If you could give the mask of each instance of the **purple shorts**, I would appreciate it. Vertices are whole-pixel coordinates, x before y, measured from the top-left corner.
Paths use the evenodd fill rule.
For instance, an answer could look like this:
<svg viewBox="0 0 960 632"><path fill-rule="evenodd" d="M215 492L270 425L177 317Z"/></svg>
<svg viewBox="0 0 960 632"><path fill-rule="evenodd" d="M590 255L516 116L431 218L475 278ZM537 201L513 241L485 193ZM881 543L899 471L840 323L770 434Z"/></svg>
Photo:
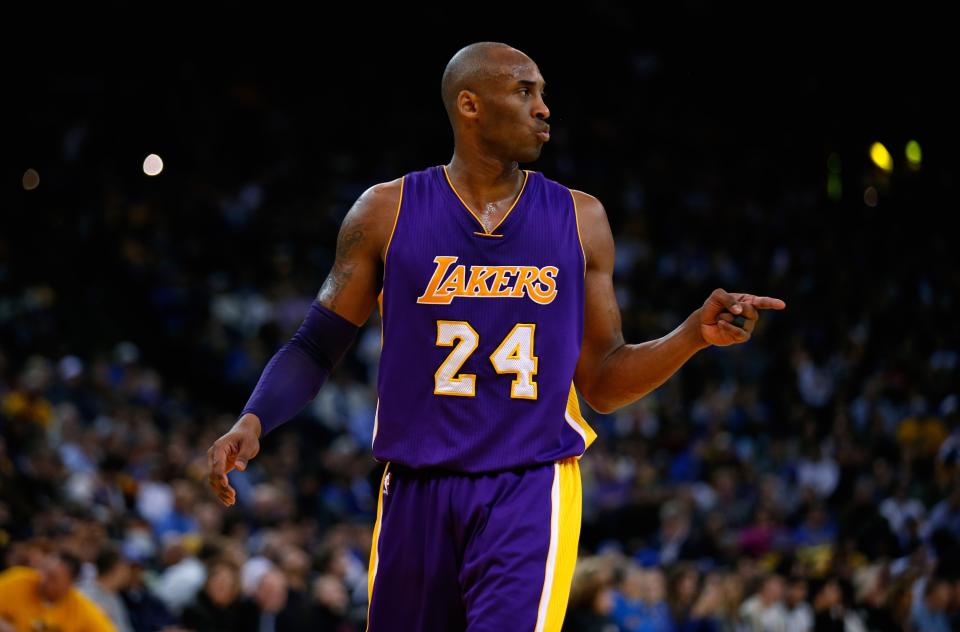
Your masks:
<svg viewBox="0 0 960 632"><path fill-rule="evenodd" d="M552 464L487 474L466 474L412 469L388 463L383 476L369 567L368 592L369 599L368 632L527 632L559 632L564 617L577 554L581 517L581 484L578 460L574 457Z"/></svg>

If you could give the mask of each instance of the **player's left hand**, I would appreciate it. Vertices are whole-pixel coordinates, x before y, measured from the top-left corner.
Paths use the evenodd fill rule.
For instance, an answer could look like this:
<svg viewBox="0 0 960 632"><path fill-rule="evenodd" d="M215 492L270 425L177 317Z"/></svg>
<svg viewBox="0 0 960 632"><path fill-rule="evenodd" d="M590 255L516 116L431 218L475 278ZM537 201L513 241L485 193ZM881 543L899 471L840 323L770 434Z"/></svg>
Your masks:
<svg viewBox="0 0 960 632"><path fill-rule="evenodd" d="M729 293L719 288L711 293L700 310L700 333L706 343L718 346L726 346L745 342L749 340L759 318L759 310L772 309L781 310L786 307L785 302L776 298L740 293Z"/></svg>

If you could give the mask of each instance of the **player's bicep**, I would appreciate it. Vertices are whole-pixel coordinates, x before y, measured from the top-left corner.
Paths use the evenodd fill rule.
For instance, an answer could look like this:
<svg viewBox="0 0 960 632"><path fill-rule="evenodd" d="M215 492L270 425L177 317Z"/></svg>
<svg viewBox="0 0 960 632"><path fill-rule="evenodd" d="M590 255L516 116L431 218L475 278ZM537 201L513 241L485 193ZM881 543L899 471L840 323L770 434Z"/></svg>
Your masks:
<svg viewBox="0 0 960 632"><path fill-rule="evenodd" d="M602 363L613 351L624 343L622 332L621 317L616 298L613 282L614 242L605 211L597 199L576 191L582 242L587 262L585 282L584 332L580 356L574 375L575 384L588 403L592 405L591 392L599 376Z"/></svg>
<svg viewBox="0 0 960 632"><path fill-rule="evenodd" d="M396 205L394 188L391 183L372 187L360 197L344 218L339 230L334 264L318 294L319 302L358 326L366 322L375 303L380 276L381 254L393 222L392 207Z"/></svg>

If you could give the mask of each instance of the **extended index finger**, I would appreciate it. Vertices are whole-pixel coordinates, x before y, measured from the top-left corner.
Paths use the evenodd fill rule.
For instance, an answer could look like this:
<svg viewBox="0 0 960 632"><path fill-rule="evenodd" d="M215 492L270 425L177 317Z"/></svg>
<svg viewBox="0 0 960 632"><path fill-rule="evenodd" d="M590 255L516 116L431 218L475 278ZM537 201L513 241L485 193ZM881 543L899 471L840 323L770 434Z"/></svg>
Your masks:
<svg viewBox="0 0 960 632"><path fill-rule="evenodd" d="M786 305L784 301L780 299L771 297L748 295L740 295L739 300L746 303L749 303L757 309L773 309L780 310L785 309Z"/></svg>

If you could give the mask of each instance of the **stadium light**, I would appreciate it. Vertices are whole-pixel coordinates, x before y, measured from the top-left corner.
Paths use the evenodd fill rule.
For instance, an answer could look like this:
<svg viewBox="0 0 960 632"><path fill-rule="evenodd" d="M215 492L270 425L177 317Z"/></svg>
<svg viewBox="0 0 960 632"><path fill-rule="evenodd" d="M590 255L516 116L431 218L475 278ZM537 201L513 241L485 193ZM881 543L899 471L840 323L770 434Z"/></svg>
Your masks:
<svg viewBox="0 0 960 632"><path fill-rule="evenodd" d="M874 142L870 148L870 157L876 166L889 173L893 171L893 163L891 155L885 146L879 142Z"/></svg>
<svg viewBox="0 0 960 632"><path fill-rule="evenodd" d="M161 173L163 169L163 161L157 154L150 154L145 159L143 165L143 170L146 175L151 176L155 176Z"/></svg>
<svg viewBox="0 0 960 632"><path fill-rule="evenodd" d="M905 154L909 164L913 168L919 168L921 164L922 156L921 148L918 142L914 140L910 140L906 145Z"/></svg>

